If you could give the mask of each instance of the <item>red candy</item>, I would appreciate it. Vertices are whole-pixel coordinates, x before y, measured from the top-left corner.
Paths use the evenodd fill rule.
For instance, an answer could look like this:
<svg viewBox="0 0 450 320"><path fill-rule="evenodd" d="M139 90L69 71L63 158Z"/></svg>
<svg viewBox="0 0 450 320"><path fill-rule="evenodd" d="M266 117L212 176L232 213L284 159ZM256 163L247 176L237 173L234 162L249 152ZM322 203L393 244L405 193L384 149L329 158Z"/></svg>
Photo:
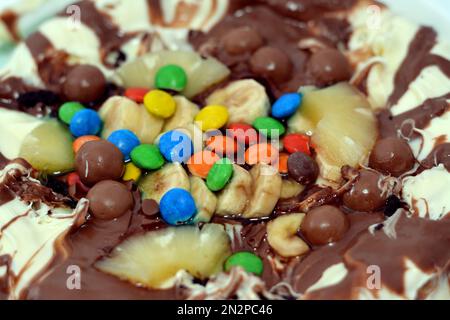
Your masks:
<svg viewBox="0 0 450 320"><path fill-rule="evenodd" d="M133 100L138 103L143 103L144 97L150 90L146 88L127 88L125 92L125 96Z"/></svg>
<svg viewBox="0 0 450 320"><path fill-rule="evenodd" d="M230 124L227 128L227 134L231 136L230 137L234 138L238 142L242 144L252 145L258 142L258 134L256 130L251 126L247 124L235 123L237 124Z"/></svg>
<svg viewBox="0 0 450 320"><path fill-rule="evenodd" d="M310 149L310 139L308 136L299 134L289 134L284 137L283 142L284 149L290 153L301 152L305 153L305 154L309 155L311 154Z"/></svg>

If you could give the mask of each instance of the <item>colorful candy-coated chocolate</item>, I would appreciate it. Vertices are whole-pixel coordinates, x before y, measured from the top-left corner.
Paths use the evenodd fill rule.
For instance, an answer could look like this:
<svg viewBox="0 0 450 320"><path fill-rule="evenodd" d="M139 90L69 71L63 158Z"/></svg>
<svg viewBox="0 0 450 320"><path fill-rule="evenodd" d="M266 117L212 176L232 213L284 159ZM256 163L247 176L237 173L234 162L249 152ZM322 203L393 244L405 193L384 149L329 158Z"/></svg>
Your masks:
<svg viewBox="0 0 450 320"><path fill-rule="evenodd" d="M285 132L285 128L282 123L275 119L270 117L259 117L253 122L253 126L260 132L270 138L280 136L284 134Z"/></svg>
<svg viewBox="0 0 450 320"><path fill-rule="evenodd" d="M188 168L191 174L195 176L202 177L200 178L206 179L210 170L216 161L217 162L220 158L218 155L211 151L207 150L203 150L198 152L191 156L187 163Z"/></svg>
<svg viewBox="0 0 450 320"><path fill-rule="evenodd" d="M174 188L165 193L160 202L160 210L163 220L167 223L171 225L177 225L184 224L194 217L197 211L194 199L190 193L184 189Z"/></svg>
<svg viewBox="0 0 450 320"><path fill-rule="evenodd" d="M133 149L139 145L140 145L140 141L138 137L131 131L127 129L120 129L122 130L117 130L111 133L107 140L115 145L122 153L126 161L130 159L130 154Z"/></svg>
<svg viewBox="0 0 450 320"><path fill-rule="evenodd" d="M288 93L283 95L276 101L272 107L272 116L276 118L286 118L291 116L298 110L301 105L302 101L302 94L298 93Z"/></svg>
<svg viewBox="0 0 450 320"><path fill-rule="evenodd" d="M245 162L250 165L254 165L258 163L270 164L277 160L278 153L278 149L269 143L258 143L260 144L255 144L251 146L246 150L245 155Z"/></svg>
<svg viewBox="0 0 450 320"><path fill-rule="evenodd" d="M166 92L161 90L153 90L149 92L144 96L144 104L147 110L152 114L156 116L164 119L169 118L175 113L176 107L176 103L172 96Z"/></svg>
<svg viewBox="0 0 450 320"><path fill-rule="evenodd" d="M138 181L142 174L142 172L140 168L139 168L131 162L130 162L125 165L125 169L124 174L122 178L123 181Z"/></svg>
<svg viewBox="0 0 450 320"><path fill-rule="evenodd" d="M227 130L227 135L228 135L233 138L238 142L242 144L252 145L253 144L258 142L258 134L256 130L251 126L247 124L241 123L234 123L236 124L232 124L228 125Z"/></svg>
<svg viewBox="0 0 450 320"><path fill-rule="evenodd" d="M222 128L227 122L229 117L228 110L226 107L218 105L211 105L204 108L196 115L195 120L203 131L218 129Z"/></svg>
<svg viewBox="0 0 450 320"><path fill-rule="evenodd" d="M72 118L70 124L70 130L73 136L78 137L89 135L96 135L100 132L102 125L101 119L98 114L94 110L88 109L84 109L77 112Z"/></svg>
<svg viewBox="0 0 450 320"><path fill-rule="evenodd" d="M222 190L230 180L233 174L233 166L231 162L228 158L222 158L215 163L209 172L206 180L206 184L209 189L214 192Z"/></svg>
<svg viewBox="0 0 450 320"><path fill-rule="evenodd" d="M58 111L58 116L61 121L69 125L74 115L78 112L86 108L80 103L76 102L67 102L62 105L61 106Z"/></svg>
<svg viewBox="0 0 450 320"><path fill-rule="evenodd" d="M150 144L141 144L133 149L131 153L131 158L133 162L137 167L148 170L156 170L160 168L164 165L165 161L157 146Z"/></svg>
<svg viewBox="0 0 450 320"><path fill-rule="evenodd" d="M73 149L74 153L77 153L80 148L86 143L92 141L97 141L101 139L97 136L91 135L87 135L89 136L82 136L76 139L73 143Z"/></svg>
<svg viewBox="0 0 450 320"><path fill-rule="evenodd" d="M145 88L142 88L137 87L133 88L130 88L126 89L124 95L128 98L138 103L143 103L145 95L149 92L149 89Z"/></svg>
<svg viewBox="0 0 450 320"><path fill-rule="evenodd" d="M230 256L225 262L224 269L228 272L234 267L239 267L243 268L246 272L252 273L259 276L263 274L263 262L261 258L253 253L244 251L240 252L237 252Z"/></svg>
<svg viewBox="0 0 450 320"><path fill-rule="evenodd" d="M290 153L301 152L305 153L309 155L311 154L310 147L310 139L308 136L300 134L289 134L284 137L283 141L283 145L284 149Z"/></svg>
<svg viewBox="0 0 450 320"><path fill-rule="evenodd" d="M186 134L182 132L176 130L172 130L165 133L160 137L159 142L159 149L161 153L167 161L174 162L184 163L190 158L193 153L194 147L191 138Z"/></svg>
<svg viewBox="0 0 450 320"><path fill-rule="evenodd" d="M157 72L155 78L155 84L158 89L163 89L176 91L180 92L186 87L188 79L186 73L183 68L177 65L167 65L160 68Z"/></svg>
<svg viewBox="0 0 450 320"><path fill-rule="evenodd" d="M206 148L209 150L213 151L217 154L221 156L232 155L236 153L239 149L239 147L236 141L232 138L228 136L218 135L209 138L206 143Z"/></svg>

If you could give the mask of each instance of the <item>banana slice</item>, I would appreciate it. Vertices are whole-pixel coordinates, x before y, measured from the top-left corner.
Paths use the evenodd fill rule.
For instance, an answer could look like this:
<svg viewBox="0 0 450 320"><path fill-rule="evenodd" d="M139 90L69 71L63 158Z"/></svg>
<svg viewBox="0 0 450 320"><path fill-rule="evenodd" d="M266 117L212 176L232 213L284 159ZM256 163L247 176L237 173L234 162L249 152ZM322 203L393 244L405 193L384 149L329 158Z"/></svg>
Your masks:
<svg viewBox="0 0 450 320"><path fill-rule="evenodd" d="M280 255L284 257L293 257L302 255L309 251L309 247L297 234L301 224L305 216L303 213L297 213L281 216L272 221L267 224L267 239L270 246Z"/></svg>
<svg viewBox="0 0 450 320"><path fill-rule="evenodd" d="M204 180L196 176L192 176L189 178L190 182L190 192L194 199L197 209L197 213L194 219L194 223L203 222L209 222L214 214L216 208L217 202L217 198L215 194L208 189Z"/></svg>
<svg viewBox="0 0 450 320"><path fill-rule="evenodd" d="M229 111L229 118L228 123L243 123L252 124L256 118L268 115L270 107L270 102L264 87L254 80L247 79L243 80L234 81L224 88L215 91L206 100L207 104L214 105L222 105L227 107Z"/></svg>
<svg viewBox="0 0 450 320"><path fill-rule="evenodd" d="M315 124L301 113L302 112L297 111L288 121L288 133L299 133L308 134L312 135L314 133L315 125Z"/></svg>
<svg viewBox="0 0 450 320"><path fill-rule="evenodd" d="M113 131L121 129L128 129L134 132L139 138L142 143L152 143L162 130L164 124L164 120L151 115L144 107L137 104L133 101L125 97L120 97L116 96L109 99L103 104L99 111L99 115L104 122L104 126L102 132L102 136L106 140Z"/></svg>
<svg viewBox="0 0 450 320"><path fill-rule="evenodd" d="M176 110L174 114L171 118L167 119L163 127L162 132L166 132L174 129L187 126L190 124L194 123L194 119L197 114L200 110L198 106L182 96L175 96L174 99L176 103Z"/></svg>
<svg viewBox="0 0 450 320"><path fill-rule="evenodd" d="M282 178L276 169L270 165L262 164L256 164L250 171L253 180L252 189L252 197L249 202L243 215L246 218L251 218L266 217L270 215L275 207L280 197L282 184Z"/></svg>
<svg viewBox="0 0 450 320"><path fill-rule="evenodd" d="M184 190L190 191L190 185L189 178L186 172L181 164L177 163L169 163L160 169L144 177L139 183L139 189L142 191L144 199L153 199L159 203L162 197L165 193L171 189L176 188L186 189Z"/></svg>
<svg viewBox="0 0 450 320"><path fill-rule="evenodd" d="M287 179L282 181L282 185L280 197L282 199L286 199L294 197L300 194L305 188L304 186L291 179Z"/></svg>
<svg viewBox="0 0 450 320"><path fill-rule="evenodd" d="M233 176L231 180L227 186L218 194L218 201L217 205L216 214L223 216L232 215L237 215L242 213L245 209L251 197L252 193L252 177L248 171L243 168L239 166L234 164L233 167Z"/></svg>

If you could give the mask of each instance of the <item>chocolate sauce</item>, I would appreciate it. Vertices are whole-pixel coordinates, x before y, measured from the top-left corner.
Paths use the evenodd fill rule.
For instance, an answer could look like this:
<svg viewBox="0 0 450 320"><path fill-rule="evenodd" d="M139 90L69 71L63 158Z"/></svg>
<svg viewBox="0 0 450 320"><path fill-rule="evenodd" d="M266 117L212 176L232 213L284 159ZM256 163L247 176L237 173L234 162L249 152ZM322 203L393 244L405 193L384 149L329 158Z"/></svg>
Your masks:
<svg viewBox="0 0 450 320"><path fill-rule="evenodd" d="M311 51L307 49L300 49L299 44L303 39L313 39L325 47L334 47L339 43L345 43L348 38L348 22L344 20L338 20L333 18L321 19L324 12L339 10L343 10L349 7L355 1L323 1L319 3L312 1L259 1L258 4L242 8L227 16L207 33L191 32L189 40L196 50L205 55L212 55L227 65L231 70L232 80L251 77L256 79L263 78L267 83L270 90L269 94L278 97L283 93L296 91L300 86L309 85L325 86L330 83L322 83L318 78L314 76L308 67ZM290 74L286 75L273 74L273 76L259 73L252 64L252 57L259 53L247 52L239 54L233 54L224 50L222 41L229 31L246 26L259 32L267 48L280 49L287 57L291 65L289 69ZM333 26L340 25L340 30L334 30ZM307 25L303 19L310 19ZM244 5L250 3L243 1ZM293 21L292 17L298 19ZM268 63L272 63L269 58Z"/></svg>
<svg viewBox="0 0 450 320"><path fill-rule="evenodd" d="M0 19L5 25L13 40L16 42L20 41L20 36L17 28L18 16L15 12L9 10L5 10L0 16Z"/></svg>

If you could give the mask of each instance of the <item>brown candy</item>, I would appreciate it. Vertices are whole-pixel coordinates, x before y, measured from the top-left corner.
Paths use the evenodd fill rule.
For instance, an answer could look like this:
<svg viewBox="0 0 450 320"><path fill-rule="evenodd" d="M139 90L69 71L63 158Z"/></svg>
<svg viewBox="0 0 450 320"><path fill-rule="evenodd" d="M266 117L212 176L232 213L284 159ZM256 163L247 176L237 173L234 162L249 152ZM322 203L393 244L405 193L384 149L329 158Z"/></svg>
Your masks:
<svg viewBox="0 0 450 320"><path fill-rule="evenodd" d="M79 65L69 72L63 88L65 97L69 100L85 103L96 101L102 97L106 88L106 80L102 72L97 67L90 65Z"/></svg>
<svg viewBox="0 0 450 320"><path fill-rule="evenodd" d="M82 182L87 185L91 186L103 180L116 180L121 177L124 169L123 160L123 156L120 150L113 144L105 140L100 140L98 141L91 141L84 144L77 153L75 166Z"/></svg>
<svg viewBox="0 0 450 320"><path fill-rule="evenodd" d="M242 54L248 52L252 52L260 48L263 44L263 40L261 36L257 31L252 28L248 27L242 27L231 30L222 39L224 47L227 52L231 54Z"/></svg>
<svg viewBox="0 0 450 320"><path fill-rule="evenodd" d="M301 225L301 231L308 241L315 245L323 245L337 241L343 238L343 237L349 228L349 222L347 216L342 211L335 207L327 205L315 208L308 212Z"/></svg>
<svg viewBox="0 0 450 320"><path fill-rule="evenodd" d="M106 180L98 183L88 192L87 197L90 203L89 204L90 211L95 218L106 220L118 218L132 208L133 204L133 199L132 194L125 185L116 181Z"/></svg>
<svg viewBox="0 0 450 320"><path fill-rule="evenodd" d="M289 79L291 75L292 64L288 56L284 52L277 48L271 47L262 47L256 51L253 55L250 60L251 70L258 75L268 78L276 82L283 82Z"/></svg>
<svg viewBox="0 0 450 320"><path fill-rule="evenodd" d="M349 80L352 74L351 66L344 55L340 51L336 49L323 49L313 54L310 59L308 67L311 73L315 79L323 85L330 84L342 81Z"/></svg>
<svg viewBox="0 0 450 320"><path fill-rule="evenodd" d="M388 137L377 142L372 151L369 161L369 166L385 174L389 174L395 177L397 177L410 170L414 167L415 162L415 158L407 142L403 139L395 137Z"/></svg>
<svg viewBox="0 0 450 320"><path fill-rule="evenodd" d="M159 213L160 211L158 202L152 199L146 199L142 201L142 203L141 208L144 215L147 216L153 216Z"/></svg>
<svg viewBox="0 0 450 320"><path fill-rule="evenodd" d="M289 176L293 179L299 183L303 185L307 185L313 183L317 180L319 173L319 167L317 163L313 158L306 154L302 152L297 152L290 155L287 162Z"/></svg>
<svg viewBox="0 0 450 320"><path fill-rule="evenodd" d="M387 198L387 195L383 193L380 182L382 178L381 174L368 170L361 170L351 189L343 195L343 204L352 210L368 212L374 211L383 207Z"/></svg>

